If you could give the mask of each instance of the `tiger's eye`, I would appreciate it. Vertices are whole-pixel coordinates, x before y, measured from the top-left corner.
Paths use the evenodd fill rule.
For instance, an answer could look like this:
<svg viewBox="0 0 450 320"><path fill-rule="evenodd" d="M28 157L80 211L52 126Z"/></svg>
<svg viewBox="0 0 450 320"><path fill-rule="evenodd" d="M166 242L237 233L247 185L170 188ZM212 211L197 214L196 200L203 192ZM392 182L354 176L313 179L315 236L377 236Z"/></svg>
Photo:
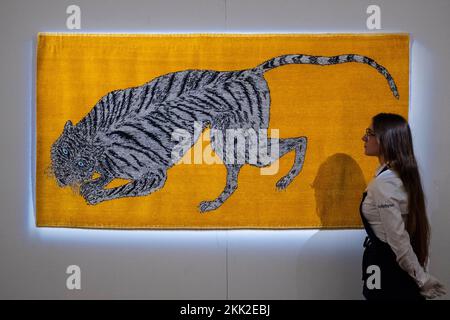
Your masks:
<svg viewBox="0 0 450 320"><path fill-rule="evenodd" d="M86 165L85 161L81 160L80 159L77 163L78 166L82 168L83 167Z"/></svg>
<svg viewBox="0 0 450 320"><path fill-rule="evenodd" d="M62 148L62 152L64 155L68 155L69 152L68 151L66 148Z"/></svg>

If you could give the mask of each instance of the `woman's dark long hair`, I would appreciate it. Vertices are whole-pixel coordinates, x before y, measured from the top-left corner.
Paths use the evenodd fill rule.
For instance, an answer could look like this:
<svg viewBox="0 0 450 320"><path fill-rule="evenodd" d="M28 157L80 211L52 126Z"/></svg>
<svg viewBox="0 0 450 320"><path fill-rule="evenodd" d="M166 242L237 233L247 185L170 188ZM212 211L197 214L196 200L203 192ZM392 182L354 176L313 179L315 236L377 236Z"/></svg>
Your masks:
<svg viewBox="0 0 450 320"><path fill-rule="evenodd" d="M430 227L427 219L424 194L416 160L414 153L410 127L405 119L400 115L385 113L381 113L372 118L372 122L375 134L379 140L380 149L380 153L389 167L398 173L408 195L408 215L406 227L409 234L412 246L418 258L419 263L423 266L426 264L429 252Z"/></svg>

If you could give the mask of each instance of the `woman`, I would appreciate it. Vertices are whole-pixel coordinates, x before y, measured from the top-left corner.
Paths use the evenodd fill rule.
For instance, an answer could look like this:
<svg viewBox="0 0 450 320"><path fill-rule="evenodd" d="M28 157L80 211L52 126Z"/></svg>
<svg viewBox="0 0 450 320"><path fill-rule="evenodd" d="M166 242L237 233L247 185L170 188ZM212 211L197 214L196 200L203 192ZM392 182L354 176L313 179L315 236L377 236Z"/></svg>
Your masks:
<svg viewBox="0 0 450 320"><path fill-rule="evenodd" d="M380 164L373 179L364 193L360 208L362 220L368 236L364 242L363 271L364 288L363 293L366 299L397 299L418 300L431 299L446 293L443 285L435 278L426 271L428 256L430 230L427 218L423 191L414 153L411 134L409 125L403 117L393 114L381 113L373 117L371 126L366 129L366 133L363 137L365 154L369 156L377 156ZM379 284L376 280L377 270L379 274Z"/></svg>

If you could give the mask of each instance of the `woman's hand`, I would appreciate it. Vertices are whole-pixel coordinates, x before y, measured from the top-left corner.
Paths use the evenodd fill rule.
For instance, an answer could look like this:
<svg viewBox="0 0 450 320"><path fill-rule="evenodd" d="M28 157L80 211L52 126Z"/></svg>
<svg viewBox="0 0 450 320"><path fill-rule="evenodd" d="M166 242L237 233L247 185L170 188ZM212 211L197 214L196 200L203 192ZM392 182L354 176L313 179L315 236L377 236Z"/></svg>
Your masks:
<svg viewBox="0 0 450 320"><path fill-rule="evenodd" d="M420 289L420 294L428 299L433 299L440 296L447 294L445 286L437 279L434 276L430 275L428 280L425 283Z"/></svg>

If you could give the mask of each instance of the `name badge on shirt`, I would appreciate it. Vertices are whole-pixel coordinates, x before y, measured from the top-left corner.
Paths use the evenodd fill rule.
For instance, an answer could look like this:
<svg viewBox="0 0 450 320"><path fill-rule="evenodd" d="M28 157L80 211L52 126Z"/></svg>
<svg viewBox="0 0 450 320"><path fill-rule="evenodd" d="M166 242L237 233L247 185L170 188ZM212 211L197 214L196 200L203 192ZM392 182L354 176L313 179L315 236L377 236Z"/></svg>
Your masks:
<svg viewBox="0 0 450 320"><path fill-rule="evenodd" d="M387 204L381 204L377 206L377 207L381 209L381 208L385 208L383 209L387 208L394 207L394 204L390 203L385 203Z"/></svg>

